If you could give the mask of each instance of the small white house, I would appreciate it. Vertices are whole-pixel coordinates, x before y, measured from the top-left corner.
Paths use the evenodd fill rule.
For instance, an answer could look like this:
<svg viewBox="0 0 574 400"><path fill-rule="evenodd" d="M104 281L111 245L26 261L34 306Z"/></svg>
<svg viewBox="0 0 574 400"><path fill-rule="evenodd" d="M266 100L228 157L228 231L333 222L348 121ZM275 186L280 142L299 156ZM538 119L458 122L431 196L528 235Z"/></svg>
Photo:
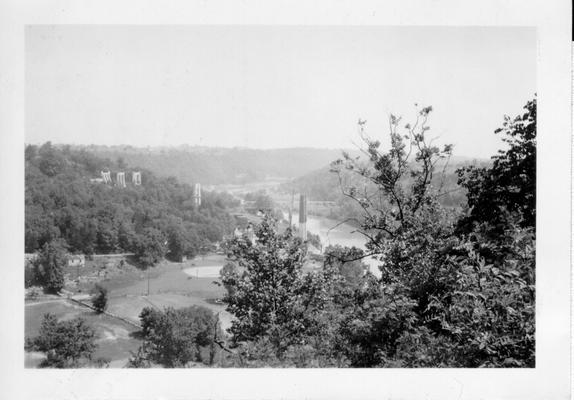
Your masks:
<svg viewBox="0 0 574 400"><path fill-rule="evenodd" d="M67 262L68 267L84 267L85 265L85 256L83 255L69 255L68 258L68 264Z"/></svg>

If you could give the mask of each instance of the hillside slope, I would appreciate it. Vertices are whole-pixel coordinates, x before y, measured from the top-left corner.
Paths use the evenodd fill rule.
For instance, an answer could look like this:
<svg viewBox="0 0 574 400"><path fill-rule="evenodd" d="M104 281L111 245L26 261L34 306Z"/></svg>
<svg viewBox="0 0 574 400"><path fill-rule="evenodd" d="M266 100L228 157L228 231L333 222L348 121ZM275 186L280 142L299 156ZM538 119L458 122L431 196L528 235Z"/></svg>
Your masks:
<svg viewBox="0 0 574 400"><path fill-rule="evenodd" d="M157 148L138 148L130 146L85 146L78 149L84 149L102 158L106 158L114 162L120 160L128 165L139 166L163 177L173 176L182 182L190 184L200 182L205 185L228 184L242 184L262 180L267 177L284 178L295 178L327 165L341 155L341 150L305 148L275 149L264 150L241 148L210 148L185 146Z"/></svg>
<svg viewBox="0 0 574 400"><path fill-rule="evenodd" d="M209 244L220 241L225 234L231 232L233 220L227 211L234 201L229 196L205 191L202 195L202 204L198 208L194 203L192 186L179 183L176 179L156 177L152 172L142 169L142 183L139 187L131 183L129 173L139 166L118 165L88 152L52 146L49 142L41 146L26 146L25 158L25 242L26 252L35 252L46 243L55 240L63 241L69 251L89 254L98 253L131 252L138 246L146 234L155 232L162 242L167 241L172 248L179 246L178 252L192 256ZM93 180L100 176L100 171L110 168L115 182L114 172L125 171L127 186L122 187Z"/></svg>
<svg viewBox="0 0 574 400"><path fill-rule="evenodd" d="M297 192L307 193L309 199L313 201L335 201L341 206L345 205L350 206L352 202L343 195L338 175L330 171L330 167L326 166L303 175L281 185L281 190L286 193ZM457 185L458 177L456 173L456 169L469 165L486 166L491 162L488 160L478 160L459 157L451 160L442 173L444 165L437 165L433 182L433 186L437 188L442 186L440 200L443 206L454 207L459 207L466 204L466 194L462 188ZM356 175L347 172L343 172L343 185L347 190L351 185L357 188L370 187L373 186Z"/></svg>

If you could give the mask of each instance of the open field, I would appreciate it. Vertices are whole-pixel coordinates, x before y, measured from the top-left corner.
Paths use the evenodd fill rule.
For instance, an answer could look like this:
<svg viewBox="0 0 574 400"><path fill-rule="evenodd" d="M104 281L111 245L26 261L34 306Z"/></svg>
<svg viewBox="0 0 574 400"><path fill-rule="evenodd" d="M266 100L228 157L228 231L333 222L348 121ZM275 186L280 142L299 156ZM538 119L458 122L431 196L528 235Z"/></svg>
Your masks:
<svg viewBox="0 0 574 400"><path fill-rule="evenodd" d="M66 320L78 317L85 319L96 331L98 348L92 359L104 358L112 361L109 366L116 367L123 367L130 356L130 351L136 351L139 346L140 342L134 335L136 328L117 319L105 315L97 314L93 311L71 303L66 300L62 299L43 302L26 303L25 312L25 334L27 338L37 336L44 313L54 313L59 320ZM43 354L35 353L26 353L25 362L25 367L36 367L43 360Z"/></svg>
<svg viewBox="0 0 574 400"><path fill-rule="evenodd" d="M225 293L225 289L213 283L220 280L216 277L196 277L194 272L196 268L200 271L205 268L213 275L217 267L224 265L224 255L212 255L180 263L163 262L148 271L127 269L121 273L113 275L109 274L99 282L109 290L108 312L138 323L142 308L153 306L160 309L167 307L180 308L195 305L205 306L219 315L222 328L227 329L231 324L231 316L218 301ZM64 299L51 299L41 301L27 302L25 308L25 336L30 337L37 335L44 314L49 312L55 314L58 319L70 319L81 316L96 330L98 338L98 348L93 359L104 358L111 360L110 367L123 367L130 356L130 351L136 351L141 342L134 333L139 329L118 319L105 315L98 315L93 311ZM25 367L36 367L44 356L40 353L26 353ZM93 272L93 268L80 269L80 274ZM149 296L148 293L148 273L149 272ZM184 269L191 272L185 273Z"/></svg>

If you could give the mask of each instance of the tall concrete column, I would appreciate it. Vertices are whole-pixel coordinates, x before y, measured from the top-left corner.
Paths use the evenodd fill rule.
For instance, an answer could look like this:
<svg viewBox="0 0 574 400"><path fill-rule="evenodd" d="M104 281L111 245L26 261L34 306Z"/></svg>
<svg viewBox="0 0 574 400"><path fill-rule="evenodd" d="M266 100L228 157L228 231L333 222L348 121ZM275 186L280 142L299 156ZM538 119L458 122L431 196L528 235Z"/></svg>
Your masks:
<svg viewBox="0 0 574 400"><path fill-rule="evenodd" d="M132 172L132 183L137 186L141 185L141 172Z"/></svg>
<svg viewBox="0 0 574 400"><path fill-rule="evenodd" d="M307 215L307 199L305 194L300 194L299 215L299 232L300 238L304 241L308 240L307 239L307 231L306 227Z"/></svg>
<svg viewBox="0 0 574 400"><path fill-rule="evenodd" d="M124 187L124 188L126 187L125 178L125 173L123 172L119 172L116 174L116 178L117 186Z"/></svg>
<svg viewBox="0 0 574 400"><path fill-rule="evenodd" d="M197 182L194 186L194 203L196 207L199 207L201 204L201 185L198 183Z"/></svg>

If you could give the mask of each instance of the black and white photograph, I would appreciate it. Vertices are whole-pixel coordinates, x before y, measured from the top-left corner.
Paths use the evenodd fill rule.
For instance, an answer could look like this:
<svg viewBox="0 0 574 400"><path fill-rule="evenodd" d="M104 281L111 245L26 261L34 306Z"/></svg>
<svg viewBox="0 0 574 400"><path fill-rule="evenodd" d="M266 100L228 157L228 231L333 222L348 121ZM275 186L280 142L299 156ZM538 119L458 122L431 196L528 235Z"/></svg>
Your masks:
<svg viewBox="0 0 574 400"><path fill-rule="evenodd" d="M508 386L560 365L553 391L530 392L533 398L564 398L570 336L553 342L563 350L555 364L548 362L546 332L562 335L569 329L570 316L553 306L549 280L562 275L559 293L566 295L570 238L557 235L571 211L549 218L552 200L569 196L570 180L553 195L544 144L554 139L537 116L539 104L547 121L550 95L540 54L546 32L532 24L324 24L190 23L186 24L76 23L27 23L22 27L21 146L10 150L21 165L19 244L15 311L22 322L16 333L24 382L33 386L44 373L67 373L67 383L86 372L109 379L116 373L192 376L200 372L213 381L234 370L252 377L295 372L343 374L369 374L369 380L403 374L463 372L481 377L509 375ZM446 398L489 398L466 392L462 383L458 389L445 386ZM564 255L540 248L551 241ZM416 378L401 379L407 385L417 386ZM552 233L552 218L563 219ZM498 398L513 398L505 387ZM416 398L393 391L393 398ZM350 389L347 398L365 396Z"/></svg>
<svg viewBox="0 0 574 400"><path fill-rule="evenodd" d="M536 122L536 36L532 28L219 27L100 27L30 26L26 33L26 141L25 156L26 346L28 367L76 368L87 367L380 367L535 367Z"/></svg>

